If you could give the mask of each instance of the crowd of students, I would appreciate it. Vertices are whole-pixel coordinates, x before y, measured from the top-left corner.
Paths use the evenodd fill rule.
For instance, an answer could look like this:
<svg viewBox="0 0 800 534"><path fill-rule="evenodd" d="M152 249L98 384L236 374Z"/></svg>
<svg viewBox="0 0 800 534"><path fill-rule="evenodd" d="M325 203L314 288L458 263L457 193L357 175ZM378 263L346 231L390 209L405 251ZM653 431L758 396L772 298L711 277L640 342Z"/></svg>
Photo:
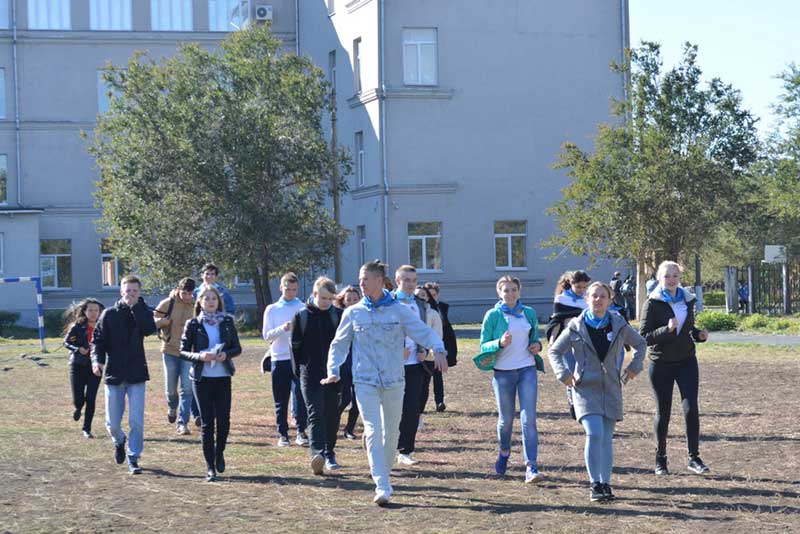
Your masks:
<svg viewBox="0 0 800 534"><path fill-rule="evenodd" d="M343 413L349 411L343 437L356 440L355 425L360 413L364 425L363 438L375 487L374 503L387 504L394 494L390 476L392 464L415 465L416 433L424 427L423 417L432 381L436 411L446 411L443 374L458 361L455 334L435 283L419 284L416 269L408 264L398 267L392 284L384 264L377 260L364 264L359 271L359 287L348 286L338 291L332 279L317 278L307 303L297 299L299 280L290 272L280 279L281 297L264 311L262 337L270 345L262 361L262 371L271 375L278 447L289 447L289 413L292 408L296 444L309 447L311 472L318 475L340 469L335 450ZM217 282L219 271L214 264L205 265L202 285L187 277L156 308L150 309L141 297L141 281L133 275L121 280L120 300L106 310L98 300L86 299L74 306L64 342L69 351L75 421L83 417L83 436L93 438L91 427L100 377L105 375L106 425L114 446L116 463L127 463L130 474L141 473L138 463L143 448L145 383L149 378L143 339L157 332L161 338L168 420L180 435L190 434L190 419L199 426L208 482L225 471L225 450L229 434L234 360L242 351L232 313L236 306L229 292ZM592 501L612 501L613 432L623 415L622 386L643 371L645 352L650 358L649 376L656 400L655 432L656 436L655 474L667 475L666 442L674 383L678 383L686 420L689 470L700 474L709 471L699 455L698 367L694 343L708 340L708 333L694 327L694 296L680 285L681 266L664 261L657 271L658 284L649 292L637 333L614 307L614 290L581 271L565 273L557 283L552 313L547 324L548 360L557 380L566 387L569 412L582 426L586 435L584 454ZM473 360L479 369L491 371L498 412L496 474L507 474L518 397L526 484L539 482L537 414L538 374L545 372L536 310L523 304L520 279L503 275L496 284L498 303L486 312L481 328L480 353ZM121 427L127 397L129 430L126 436ZM627 366L623 366L626 348L633 352Z"/></svg>

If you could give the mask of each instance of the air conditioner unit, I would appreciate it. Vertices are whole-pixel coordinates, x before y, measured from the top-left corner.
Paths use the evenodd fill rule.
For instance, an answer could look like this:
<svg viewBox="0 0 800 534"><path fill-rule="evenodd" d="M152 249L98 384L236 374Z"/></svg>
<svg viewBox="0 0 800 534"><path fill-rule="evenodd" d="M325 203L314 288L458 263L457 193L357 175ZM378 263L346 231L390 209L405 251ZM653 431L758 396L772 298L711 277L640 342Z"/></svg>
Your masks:
<svg viewBox="0 0 800 534"><path fill-rule="evenodd" d="M255 20L259 22L272 21L273 19L273 6L265 4L257 4L255 7Z"/></svg>

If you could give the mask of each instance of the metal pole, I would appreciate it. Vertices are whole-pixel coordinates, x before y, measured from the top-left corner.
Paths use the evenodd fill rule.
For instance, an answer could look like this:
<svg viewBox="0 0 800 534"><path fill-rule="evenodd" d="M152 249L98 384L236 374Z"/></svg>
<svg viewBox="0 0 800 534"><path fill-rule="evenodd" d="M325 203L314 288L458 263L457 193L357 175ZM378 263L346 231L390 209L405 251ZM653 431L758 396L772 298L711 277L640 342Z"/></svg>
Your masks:
<svg viewBox="0 0 800 534"><path fill-rule="evenodd" d="M748 283L748 295L747 312L751 314L755 313L755 307L754 284L754 269L752 265L748 265L747 269Z"/></svg>
<svg viewBox="0 0 800 534"><path fill-rule="evenodd" d="M37 295L37 307L38 321L39 335L42 353L47 353L45 341L45 329L44 325L43 302L41 281L40 277L31 277L31 279L35 284Z"/></svg>
<svg viewBox="0 0 800 534"><path fill-rule="evenodd" d="M791 315L792 311L791 310L790 285L789 276L789 267L788 263L782 263L783 304L783 311L785 315Z"/></svg>
<svg viewBox="0 0 800 534"><path fill-rule="evenodd" d="M701 276L701 264L699 254L695 254L695 292L697 300L696 309L697 313L703 311L703 296Z"/></svg>

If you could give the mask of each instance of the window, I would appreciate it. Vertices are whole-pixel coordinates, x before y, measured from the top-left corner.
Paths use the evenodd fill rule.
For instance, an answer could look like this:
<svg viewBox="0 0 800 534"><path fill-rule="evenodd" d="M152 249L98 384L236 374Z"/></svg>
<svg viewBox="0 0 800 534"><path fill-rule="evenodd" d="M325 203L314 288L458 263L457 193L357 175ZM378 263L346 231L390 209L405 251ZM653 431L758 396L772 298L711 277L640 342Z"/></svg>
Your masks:
<svg viewBox="0 0 800 534"><path fill-rule="evenodd" d="M496 269L526 269L526 221L495 221L494 226L495 254L495 261Z"/></svg>
<svg viewBox="0 0 800 534"><path fill-rule="evenodd" d="M10 29L9 20L9 0L0 0L0 29Z"/></svg>
<svg viewBox="0 0 800 534"><path fill-rule="evenodd" d="M250 10L250 4L249 0L209 0L209 30L213 31L228 32L241 30L249 18Z"/></svg>
<svg viewBox="0 0 800 534"><path fill-rule="evenodd" d="M361 80L361 60L360 56L361 38L359 37L353 41L353 61L354 83L354 93L360 93L362 89Z"/></svg>
<svg viewBox="0 0 800 534"><path fill-rule="evenodd" d="M403 50L404 84L409 85L438 85L437 60L437 30L433 28L420 28L418 29L403 29Z"/></svg>
<svg viewBox="0 0 800 534"><path fill-rule="evenodd" d="M90 5L90 26L91 30L117 30L128 31L132 30L132 9L131 0L91 0Z"/></svg>
<svg viewBox="0 0 800 534"><path fill-rule="evenodd" d="M245 286L247 287L254 286L254 279L245 277L234 276L234 286L239 287Z"/></svg>
<svg viewBox="0 0 800 534"><path fill-rule="evenodd" d="M3 205L7 203L7 157L4 153L0 157L0 205Z"/></svg>
<svg viewBox="0 0 800 534"><path fill-rule="evenodd" d="M364 265L366 262L367 253L366 244L366 229L364 225L359 225L361 226L357 226L357 232L358 260L359 266Z"/></svg>
<svg viewBox="0 0 800 534"><path fill-rule="evenodd" d="M28 28L35 30L69 30L71 25L70 10L70 0L28 0Z"/></svg>
<svg viewBox="0 0 800 534"><path fill-rule="evenodd" d="M192 5L192 0L151 0L151 29L154 31L192 31L193 26Z"/></svg>
<svg viewBox="0 0 800 534"><path fill-rule="evenodd" d="M414 266L420 271L442 271L441 252L441 222L428 222L426 223L408 223L408 239L409 263Z"/></svg>
<svg viewBox="0 0 800 534"><path fill-rule="evenodd" d="M103 288L118 288L125 269L124 263L115 256L113 254L108 240L102 238L101 243L101 276Z"/></svg>
<svg viewBox="0 0 800 534"><path fill-rule="evenodd" d="M4 233L0 233L0 273L4 272Z"/></svg>
<svg viewBox="0 0 800 534"><path fill-rule="evenodd" d="M360 131L355 133L354 140L354 150L355 164L356 182L357 186L363 186L365 182L364 177L364 151L363 132Z"/></svg>
<svg viewBox="0 0 800 534"><path fill-rule="evenodd" d="M326 0L327 6L327 13L330 15L334 13L335 9L335 0Z"/></svg>
<svg viewBox="0 0 800 534"><path fill-rule="evenodd" d="M0 67L0 119L6 119L6 103L5 94L6 93L5 86L5 69Z"/></svg>
<svg viewBox="0 0 800 534"><path fill-rule="evenodd" d="M67 239L46 239L40 241L40 275L43 288L52 289L67 289L71 288L72 281L71 262L71 240Z"/></svg>

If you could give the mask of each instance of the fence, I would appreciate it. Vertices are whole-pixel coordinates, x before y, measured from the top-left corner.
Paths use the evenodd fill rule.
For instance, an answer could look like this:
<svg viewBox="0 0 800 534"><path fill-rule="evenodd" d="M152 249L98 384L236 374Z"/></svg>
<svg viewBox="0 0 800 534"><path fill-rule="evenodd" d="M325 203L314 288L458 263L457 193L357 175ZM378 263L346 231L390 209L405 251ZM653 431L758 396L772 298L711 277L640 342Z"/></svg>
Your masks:
<svg viewBox="0 0 800 534"><path fill-rule="evenodd" d="M726 288L727 299L726 306L729 312L737 310L768 315L785 315L800 312L800 260L794 259L787 264L771 263L764 263L738 268L732 267L733 273L725 279L735 284L735 288ZM745 288L745 294L747 302L746 309L741 309L739 302L742 288Z"/></svg>

